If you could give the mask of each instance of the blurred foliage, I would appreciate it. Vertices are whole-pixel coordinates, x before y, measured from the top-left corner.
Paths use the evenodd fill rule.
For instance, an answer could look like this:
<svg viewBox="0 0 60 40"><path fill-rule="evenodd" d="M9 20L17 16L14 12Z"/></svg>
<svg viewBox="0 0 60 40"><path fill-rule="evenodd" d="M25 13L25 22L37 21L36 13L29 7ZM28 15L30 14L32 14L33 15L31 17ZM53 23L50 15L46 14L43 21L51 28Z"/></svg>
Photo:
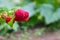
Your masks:
<svg viewBox="0 0 60 40"><path fill-rule="evenodd" d="M60 24L60 22L58 20L60 20L60 16L59 16L60 15L60 0L30 0L30 2L26 0L23 0L22 2L24 1L25 4L24 5L25 8L28 7L30 4L32 5L31 3L34 3L34 8L33 9L34 9L34 13L30 12L31 15L33 15L33 16L30 17L29 21L26 24L29 24L29 25L35 25L35 23L38 23L39 21L41 21L41 20L45 23L45 25L49 25L49 27L48 27L49 29L53 29L53 30L58 29L60 26L57 25ZM32 10L26 9L27 11L31 11ZM55 22L59 22L55 24ZM34 15L36 14L37 16ZM39 14L37 12L39 12ZM40 19L38 19L39 17ZM46 21L44 22L44 20ZM27 6L28 3L28 6ZM30 8L31 9L31 7ZM42 16L40 17L40 16ZM25 2L26 2L26 3ZM32 14L31 13L32 13ZM38 14L38 15L37 14ZM43 19L44 18L44 19ZM52 24L52 25L51 24ZM57 27L57 28L56 28Z"/></svg>

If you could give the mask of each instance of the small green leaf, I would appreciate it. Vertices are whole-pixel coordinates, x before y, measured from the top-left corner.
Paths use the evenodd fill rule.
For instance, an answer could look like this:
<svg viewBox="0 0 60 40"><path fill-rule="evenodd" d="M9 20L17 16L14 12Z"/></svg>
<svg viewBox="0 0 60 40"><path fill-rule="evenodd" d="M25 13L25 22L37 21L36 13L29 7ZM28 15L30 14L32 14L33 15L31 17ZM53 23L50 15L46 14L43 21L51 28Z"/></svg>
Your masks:
<svg viewBox="0 0 60 40"><path fill-rule="evenodd" d="M19 26L17 22L16 21L13 25L13 30L16 31L19 29Z"/></svg>
<svg viewBox="0 0 60 40"><path fill-rule="evenodd" d="M9 24L12 28L14 22L14 18L13 17L10 21L9 23L8 21L8 26Z"/></svg>
<svg viewBox="0 0 60 40"><path fill-rule="evenodd" d="M8 13L8 15L13 15L14 13L14 11L13 10L9 10Z"/></svg>
<svg viewBox="0 0 60 40"><path fill-rule="evenodd" d="M0 18L0 23L4 23L6 21L4 19Z"/></svg>

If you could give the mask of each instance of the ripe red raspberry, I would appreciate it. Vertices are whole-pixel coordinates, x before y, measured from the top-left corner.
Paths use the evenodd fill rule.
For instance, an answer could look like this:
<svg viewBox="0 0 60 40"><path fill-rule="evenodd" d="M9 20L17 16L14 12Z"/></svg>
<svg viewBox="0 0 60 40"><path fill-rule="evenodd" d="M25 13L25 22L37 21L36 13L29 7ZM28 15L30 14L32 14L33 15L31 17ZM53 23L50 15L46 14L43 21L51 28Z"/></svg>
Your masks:
<svg viewBox="0 0 60 40"><path fill-rule="evenodd" d="M7 17L6 18L6 23L7 23L13 18L9 16Z"/></svg>
<svg viewBox="0 0 60 40"><path fill-rule="evenodd" d="M25 19L21 21L26 22L30 19L28 18L25 18Z"/></svg>
<svg viewBox="0 0 60 40"><path fill-rule="evenodd" d="M26 19L29 19L29 13L21 9L17 9L19 10L16 10L14 16L15 14L15 21L22 22L23 21L24 22L29 21Z"/></svg>

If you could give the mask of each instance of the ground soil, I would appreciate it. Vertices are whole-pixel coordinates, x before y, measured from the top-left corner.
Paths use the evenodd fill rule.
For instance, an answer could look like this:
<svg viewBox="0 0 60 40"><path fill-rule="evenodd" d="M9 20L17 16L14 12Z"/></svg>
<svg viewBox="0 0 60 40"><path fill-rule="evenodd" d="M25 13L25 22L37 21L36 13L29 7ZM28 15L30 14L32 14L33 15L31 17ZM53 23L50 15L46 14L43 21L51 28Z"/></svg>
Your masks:
<svg viewBox="0 0 60 40"><path fill-rule="evenodd" d="M33 31L29 34L31 35L26 36L26 34L24 38L24 34L23 36L20 36L24 33L18 32L17 31L14 35L14 37L11 36L11 35L6 39L8 40L60 40L60 31L55 32L51 33L49 32L45 34L38 37L36 37L32 34L35 33ZM6 38L6 36L0 36L0 40L5 40ZM21 39L21 38L22 38L23 39Z"/></svg>

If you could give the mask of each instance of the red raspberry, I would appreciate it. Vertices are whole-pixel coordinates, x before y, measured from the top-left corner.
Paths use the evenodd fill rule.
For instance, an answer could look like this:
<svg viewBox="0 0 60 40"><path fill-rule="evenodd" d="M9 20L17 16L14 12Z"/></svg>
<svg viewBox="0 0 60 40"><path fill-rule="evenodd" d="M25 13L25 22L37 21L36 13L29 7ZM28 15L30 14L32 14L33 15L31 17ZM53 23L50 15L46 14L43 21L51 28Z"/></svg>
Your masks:
<svg viewBox="0 0 60 40"><path fill-rule="evenodd" d="M25 22L29 20L26 19L29 19L29 13L21 9L17 9L19 10L16 10L14 16L15 14L15 21L21 22L21 21Z"/></svg>
<svg viewBox="0 0 60 40"><path fill-rule="evenodd" d="M30 19L28 18L25 18L25 19L21 21L26 22Z"/></svg>
<svg viewBox="0 0 60 40"><path fill-rule="evenodd" d="M7 17L6 18L6 23L7 23L13 18L9 16Z"/></svg>

